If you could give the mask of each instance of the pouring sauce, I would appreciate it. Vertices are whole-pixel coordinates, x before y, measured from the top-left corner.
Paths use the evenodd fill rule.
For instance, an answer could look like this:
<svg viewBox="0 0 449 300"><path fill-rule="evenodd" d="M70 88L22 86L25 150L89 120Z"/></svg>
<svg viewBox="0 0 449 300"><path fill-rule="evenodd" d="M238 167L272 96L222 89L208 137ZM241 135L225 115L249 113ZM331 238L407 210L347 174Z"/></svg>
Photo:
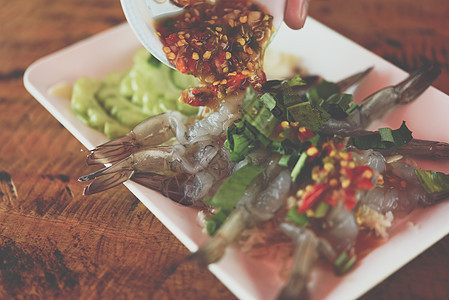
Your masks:
<svg viewBox="0 0 449 300"><path fill-rule="evenodd" d="M262 67L264 51L273 33L272 16L265 12L263 8L251 1L239 0L219 0L215 5L208 2L195 0L173 0L179 5L187 5L181 14L160 20L156 24L156 29L164 46L163 50L171 64L182 73L192 74L200 80L202 86L188 89L181 94L181 101L194 106L205 106L214 107L219 100L251 85L256 89L260 89L267 79Z"/></svg>

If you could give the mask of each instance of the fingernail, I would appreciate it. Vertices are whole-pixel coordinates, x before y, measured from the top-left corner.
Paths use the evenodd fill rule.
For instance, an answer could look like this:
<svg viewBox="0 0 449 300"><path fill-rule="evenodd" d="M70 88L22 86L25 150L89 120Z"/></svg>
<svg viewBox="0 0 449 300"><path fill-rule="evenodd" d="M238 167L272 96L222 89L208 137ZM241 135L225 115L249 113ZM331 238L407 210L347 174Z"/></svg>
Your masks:
<svg viewBox="0 0 449 300"><path fill-rule="evenodd" d="M305 0L300 2L300 11L299 9L300 15L299 17L301 21L301 26L303 26L306 20L308 13L309 4L310 0Z"/></svg>

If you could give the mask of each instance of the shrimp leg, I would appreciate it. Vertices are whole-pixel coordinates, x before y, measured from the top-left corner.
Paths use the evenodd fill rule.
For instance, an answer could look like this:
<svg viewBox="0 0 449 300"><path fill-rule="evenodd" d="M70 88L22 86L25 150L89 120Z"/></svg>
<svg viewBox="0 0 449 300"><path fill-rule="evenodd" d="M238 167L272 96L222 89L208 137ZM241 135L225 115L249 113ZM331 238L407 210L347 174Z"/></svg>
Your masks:
<svg viewBox="0 0 449 300"><path fill-rule="evenodd" d="M354 111L346 118L342 120L330 119L322 126L321 131L330 134L350 134L362 130L371 124L371 122L383 116L396 106L408 104L420 96L433 82L439 75L442 71L436 66L426 66L419 69L399 84L387 87L378 91L364 99Z"/></svg>

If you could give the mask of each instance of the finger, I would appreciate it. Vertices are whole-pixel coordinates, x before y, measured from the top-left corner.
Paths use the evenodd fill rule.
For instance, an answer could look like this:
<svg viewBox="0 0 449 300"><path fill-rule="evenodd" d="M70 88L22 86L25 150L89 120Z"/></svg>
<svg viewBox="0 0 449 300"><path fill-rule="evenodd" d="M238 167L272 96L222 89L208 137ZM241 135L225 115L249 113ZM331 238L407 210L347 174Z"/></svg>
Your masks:
<svg viewBox="0 0 449 300"><path fill-rule="evenodd" d="M284 21L290 28L295 29L299 29L303 27L307 16L309 3L309 0L287 0L284 13Z"/></svg>

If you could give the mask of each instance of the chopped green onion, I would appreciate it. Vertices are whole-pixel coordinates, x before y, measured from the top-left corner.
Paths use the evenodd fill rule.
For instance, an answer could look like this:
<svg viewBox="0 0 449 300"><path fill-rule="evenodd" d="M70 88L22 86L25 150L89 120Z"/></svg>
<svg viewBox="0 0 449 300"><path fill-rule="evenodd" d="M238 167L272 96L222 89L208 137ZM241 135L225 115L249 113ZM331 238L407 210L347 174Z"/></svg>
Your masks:
<svg viewBox="0 0 449 300"><path fill-rule="evenodd" d="M336 259L334 262L334 269L337 275L342 275L349 271L354 265L356 261L356 256L354 255L349 255L345 252L342 252Z"/></svg>
<svg viewBox="0 0 449 300"><path fill-rule="evenodd" d="M295 206L288 211L286 217L290 220L297 225L301 227L306 227L309 223L310 221L308 217L303 213L299 213L296 206Z"/></svg>
<svg viewBox="0 0 449 300"><path fill-rule="evenodd" d="M306 151L302 152L300 156L291 173L291 177L293 182L296 181L297 178L304 166L308 156L306 152L304 152Z"/></svg>
<svg viewBox="0 0 449 300"><path fill-rule="evenodd" d="M268 93L264 93L260 98L260 99L264 104L270 111L274 109L276 106L276 101L274 97L270 94Z"/></svg>

